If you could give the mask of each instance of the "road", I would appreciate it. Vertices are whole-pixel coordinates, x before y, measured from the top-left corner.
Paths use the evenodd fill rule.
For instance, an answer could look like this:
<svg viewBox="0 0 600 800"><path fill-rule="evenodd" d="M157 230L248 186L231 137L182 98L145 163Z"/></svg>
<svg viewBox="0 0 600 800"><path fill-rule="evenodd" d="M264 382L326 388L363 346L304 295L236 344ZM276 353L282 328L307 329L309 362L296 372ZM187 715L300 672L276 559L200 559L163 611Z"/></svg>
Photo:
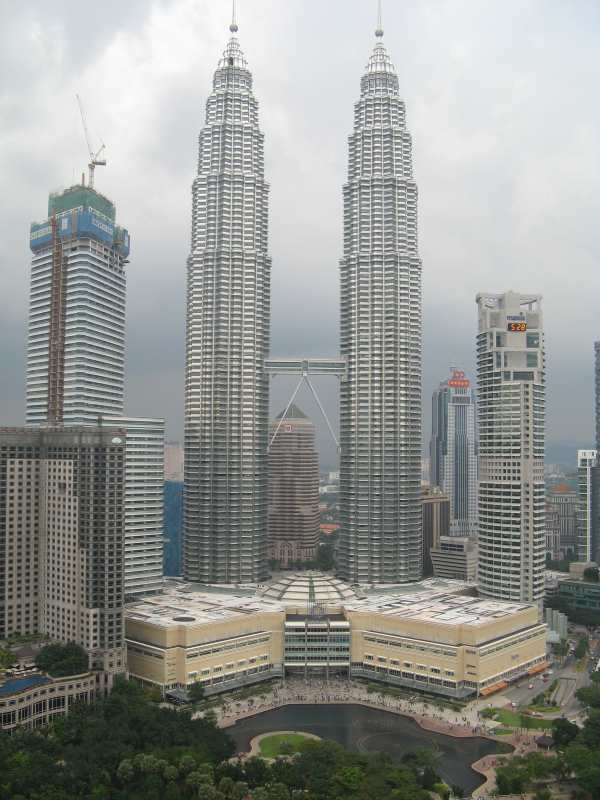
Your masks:
<svg viewBox="0 0 600 800"><path fill-rule="evenodd" d="M590 677L591 671L598 662L600 647L598 641L592 640L587 664L583 670L578 670L575 658L571 655L566 657L561 666L556 661L552 668L553 674L544 682L542 676L528 677L502 692L502 696L514 703L519 707L531 704L534 697L543 692L556 680L558 682L553 695L556 705L560 707L562 715L572 718L581 714L583 710L575 696L577 690L591 683ZM533 688L529 689L530 684Z"/></svg>

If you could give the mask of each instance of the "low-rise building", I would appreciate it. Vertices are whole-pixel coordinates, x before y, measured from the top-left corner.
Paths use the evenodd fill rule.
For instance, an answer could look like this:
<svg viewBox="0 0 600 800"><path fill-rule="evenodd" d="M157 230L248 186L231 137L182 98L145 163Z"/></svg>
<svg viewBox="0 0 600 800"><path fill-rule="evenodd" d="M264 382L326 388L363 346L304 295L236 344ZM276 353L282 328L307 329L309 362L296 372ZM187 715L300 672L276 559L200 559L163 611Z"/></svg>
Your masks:
<svg viewBox="0 0 600 800"><path fill-rule="evenodd" d="M558 587L558 597L564 599L569 607L575 610L593 612L598 615L598 621L600 624L600 583L581 580L563 580Z"/></svg>
<svg viewBox="0 0 600 800"><path fill-rule="evenodd" d="M97 691L96 682L96 675L90 672L61 678L53 678L37 671L23 676L12 677L0 684L0 730L11 732L18 727L29 729L34 729L45 726L57 717L65 714L74 703L88 703L94 700Z"/></svg>
<svg viewBox="0 0 600 800"><path fill-rule="evenodd" d="M251 589L227 593L223 587L216 591L172 581L163 596L150 597L126 608L126 634L129 674L146 685L158 687L163 692L187 688L199 680L208 695L288 673L327 677L333 674L361 677L454 697L484 696L525 675L543 670L546 665L546 625L539 622L537 605L480 599L472 595L472 587L460 582L432 579L416 584L375 589L365 595L330 575L304 573L288 576L253 593Z"/></svg>

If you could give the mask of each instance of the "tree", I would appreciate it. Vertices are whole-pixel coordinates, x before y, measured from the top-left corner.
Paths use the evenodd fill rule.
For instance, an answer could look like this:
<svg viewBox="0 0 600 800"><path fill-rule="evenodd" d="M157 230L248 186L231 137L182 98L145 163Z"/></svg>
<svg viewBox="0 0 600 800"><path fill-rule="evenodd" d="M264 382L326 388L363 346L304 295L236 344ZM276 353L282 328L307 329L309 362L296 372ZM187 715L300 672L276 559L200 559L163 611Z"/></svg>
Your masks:
<svg viewBox="0 0 600 800"><path fill-rule="evenodd" d="M600 580L600 575L598 567L589 567L584 570L583 575L585 581L593 582L598 583Z"/></svg>
<svg viewBox="0 0 600 800"><path fill-rule="evenodd" d="M54 677L61 677L83 673L88 671L89 667L89 661L87 653L84 648L72 642L67 644L53 644L47 645L40 650L36 657L35 661L36 667L42 671L50 674Z"/></svg>
<svg viewBox="0 0 600 800"><path fill-rule="evenodd" d="M179 764L179 773L182 775L186 775L193 771L196 767L196 761L190 755L186 754L180 759Z"/></svg>
<svg viewBox="0 0 600 800"><path fill-rule="evenodd" d="M123 759L119 765L117 772L117 776L119 780L123 783L128 783L134 778L135 772L134 767L130 759Z"/></svg>
<svg viewBox="0 0 600 800"><path fill-rule="evenodd" d="M580 688L576 692L576 697L583 705L595 708L600 708L600 684L595 683L590 686Z"/></svg>
<svg viewBox="0 0 600 800"><path fill-rule="evenodd" d="M572 742L577 736L579 732L579 727L575 724L564 718L558 718L553 720L552 725L552 736L556 747L564 748Z"/></svg>
<svg viewBox="0 0 600 800"><path fill-rule="evenodd" d="M583 659L589 651L589 640L587 636L582 636L579 640L576 647L575 652L575 657L579 660Z"/></svg>
<svg viewBox="0 0 600 800"><path fill-rule="evenodd" d="M194 703L199 702L203 700L205 696L205 691L203 686L201 682L195 681L188 689L188 693L190 700Z"/></svg>

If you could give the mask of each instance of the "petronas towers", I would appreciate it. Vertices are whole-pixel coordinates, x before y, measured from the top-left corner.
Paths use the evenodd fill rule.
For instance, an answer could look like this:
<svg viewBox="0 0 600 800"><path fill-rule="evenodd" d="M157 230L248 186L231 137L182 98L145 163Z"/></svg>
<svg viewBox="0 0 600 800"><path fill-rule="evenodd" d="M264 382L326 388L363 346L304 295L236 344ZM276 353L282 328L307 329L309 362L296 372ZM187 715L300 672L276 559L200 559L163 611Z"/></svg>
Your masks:
<svg viewBox="0 0 600 800"><path fill-rule="evenodd" d="M186 355L184 510L184 572L187 580L224 583L256 582L266 576L268 384L263 365L269 349L271 263L267 253L268 187L264 179L263 136L258 127L258 104L252 92L252 78L236 37L232 36L214 75L213 90L206 104L206 123L199 136L198 173L192 188L192 248L188 261Z"/></svg>
<svg viewBox="0 0 600 800"><path fill-rule="evenodd" d="M268 387L265 360L269 354L271 263L268 254L268 187L264 179L263 137L258 124L258 107L252 91L252 78L237 40L235 20L230 40L215 73L199 143L198 174L193 183L192 246L188 262L184 522L184 577L190 581L224 583L257 583L266 577L267 505ZM417 188L412 176L411 143L395 70L381 40L381 27L362 82L350 143L348 180L344 188L344 249L341 264L341 353L347 368L340 395L340 502L341 534L338 572L352 583L390 583L418 580L421 570L420 461L421 447L421 267L417 247Z"/></svg>
<svg viewBox="0 0 600 800"><path fill-rule="evenodd" d="M422 557L420 483L421 432L421 265L417 249L417 188L412 176L411 139L405 124L405 105L399 95L398 76L381 40L383 32L379 26L376 43L361 81L361 96L355 106L354 130L349 139L348 181L344 187L344 251L341 263L341 354L346 360L348 377L341 387L340 410L340 514L341 532L339 569L341 576L352 583L411 581L420 578Z"/></svg>

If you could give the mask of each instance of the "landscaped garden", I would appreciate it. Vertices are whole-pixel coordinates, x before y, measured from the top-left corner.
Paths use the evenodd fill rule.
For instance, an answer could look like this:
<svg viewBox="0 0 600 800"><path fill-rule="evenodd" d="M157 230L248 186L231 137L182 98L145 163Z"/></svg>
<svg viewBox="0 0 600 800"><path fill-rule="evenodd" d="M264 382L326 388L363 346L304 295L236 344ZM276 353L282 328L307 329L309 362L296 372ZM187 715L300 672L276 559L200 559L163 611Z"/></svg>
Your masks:
<svg viewBox="0 0 600 800"><path fill-rule="evenodd" d="M489 709L491 710L490 718L498 720L504 728L548 729L552 727L552 720L534 717L520 712L502 708Z"/></svg>
<svg viewBox="0 0 600 800"><path fill-rule="evenodd" d="M316 737L306 735L301 733L287 733L275 733L264 737L259 741L260 756L267 758L276 758L283 755L291 755L298 751L301 744Z"/></svg>

